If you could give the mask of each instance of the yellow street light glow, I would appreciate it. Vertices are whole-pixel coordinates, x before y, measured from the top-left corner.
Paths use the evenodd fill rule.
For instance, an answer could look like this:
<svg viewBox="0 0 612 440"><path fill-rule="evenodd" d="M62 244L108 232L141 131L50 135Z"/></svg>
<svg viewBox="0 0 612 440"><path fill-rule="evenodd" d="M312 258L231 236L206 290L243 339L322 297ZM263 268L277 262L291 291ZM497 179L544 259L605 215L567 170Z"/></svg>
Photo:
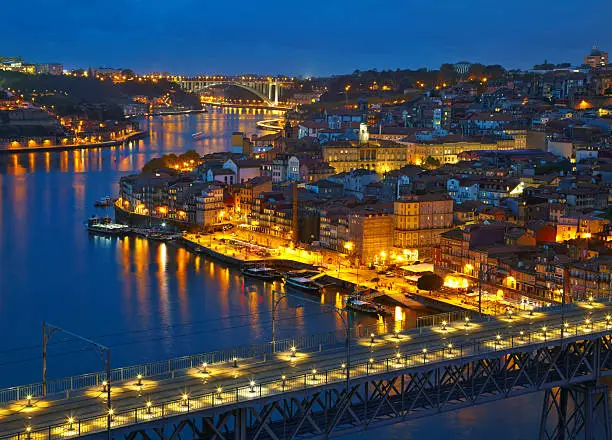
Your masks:
<svg viewBox="0 0 612 440"><path fill-rule="evenodd" d="M108 413L110 416L114 415L114 409L112 408L111 407L108 411Z"/></svg>
<svg viewBox="0 0 612 440"><path fill-rule="evenodd" d="M427 348L423 348L422 351L424 354L427 353Z"/></svg>
<svg viewBox="0 0 612 440"><path fill-rule="evenodd" d="M146 403L146 407L149 408L152 406L152 402L151 401L147 401Z"/></svg>

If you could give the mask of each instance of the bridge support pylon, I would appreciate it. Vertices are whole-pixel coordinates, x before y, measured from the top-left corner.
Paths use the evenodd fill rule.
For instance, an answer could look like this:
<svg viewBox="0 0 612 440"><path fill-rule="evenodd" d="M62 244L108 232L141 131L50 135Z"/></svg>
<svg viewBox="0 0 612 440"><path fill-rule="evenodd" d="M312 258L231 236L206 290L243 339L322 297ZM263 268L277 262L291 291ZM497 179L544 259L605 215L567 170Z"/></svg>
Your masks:
<svg viewBox="0 0 612 440"><path fill-rule="evenodd" d="M241 408L234 410L234 440L247 440L247 432L248 428L247 419L247 408Z"/></svg>
<svg viewBox="0 0 612 440"><path fill-rule="evenodd" d="M608 394L608 385L589 382L584 384L550 389L545 392L541 418L539 440L612 440L610 433Z"/></svg>

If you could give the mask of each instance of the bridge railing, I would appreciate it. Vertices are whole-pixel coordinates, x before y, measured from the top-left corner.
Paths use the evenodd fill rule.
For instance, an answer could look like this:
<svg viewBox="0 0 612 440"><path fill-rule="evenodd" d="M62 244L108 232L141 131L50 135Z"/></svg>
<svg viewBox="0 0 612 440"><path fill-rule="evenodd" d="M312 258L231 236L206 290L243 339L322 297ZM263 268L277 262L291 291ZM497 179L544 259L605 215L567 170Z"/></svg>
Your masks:
<svg viewBox="0 0 612 440"><path fill-rule="evenodd" d="M508 350L525 348L535 344L541 346L550 344L565 337L587 336L592 339L611 332L610 323L595 323L591 326L577 323L563 329L533 329L526 332L513 331L501 340L497 337L471 341L455 346L436 346L417 352L399 353L399 357L388 357L352 363L350 367L350 378L355 379L386 373L421 367L436 368L433 364L450 360L467 362L467 357L484 356L497 353L501 356ZM237 404L270 396L331 384L339 384L347 381L347 368L343 366L317 371L303 372L292 376L265 381L258 384L234 387L228 390L219 389L215 391L197 395L189 395L167 401L157 402L114 413L111 420L112 429L120 428L167 418L172 416L221 407L236 408ZM32 429L0 436L1 440L56 440L104 431L108 428L109 414L103 414L96 416L52 425L39 429ZM585 380L590 380L592 373L586 368L582 374ZM540 389L540 385L536 386L531 384L535 391Z"/></svg>
<svg viewBox="0 0 612 440"><path fill-rule="evenodd" d="M264 357L273 354L273 347L269 341L257 344L237 347L232 349L220 350L130 366L111 369L111 382L119 382L136 379L139 374L145 377L158 377L163 376L172 377L183 374L190 369L200 366L205 362L211 364L226 362L231 362L234 358L245 359ZM47 396L64 394L67 398L71 393L102 385L107 378L105 370L47 381ZM314 350L341 342L345 340L343 332L329 332L319 334L276 340L276 351L288 351L292 345L303 351ZM43 383L39 382L0 390L0 405L15 401L22 400L29 396L36 398L45 397Z"/></svg>
<svg viewBox="0 0 612 440"><path fill-rule="evenodd" d="M456 311L453 311L419 317L417 317L416 326L418 328L437 326L441 326L443 322L449 323L460 321L464 321L466 317L470 319L470 321L486 319L489 318L481 318L478 313L470 310L460 310Z"/></svg>
<svg viewBox="0 0 612 440"><path fill-rule="evenodd" d="M184 374L190 369L199 367L205 362L210 365L215 363L230 362L235 358L240 359L265 358L273 353L273 348L271 342L262 343L228 349L209 352L117 368L111 370L111 383L135 380L139 374L146 378L172 377ZM47 381L47 390L45 395L42 382L7 388L0 390L0 405L25 399L28 395L35 399L47 396L59 396L68 397L73 393L96 387L100 387L106 379L106 371L100 371ZM397 329L404 333L415 332L421 332L423 327L440 325L446 316L447 323L465 318L462 312L450 312L417 320L418 329L405 329L407 322L397 321L393 323L394 328L390 330L387 325L376 324L365 326L356 326L351 329L351 338L367 338L372 334L379 335L389 333ZM346 334L345 329L336 331L277 340L275 352L289 351L293 345L301 351L318 350L331 345L345 342Z"/></svg>

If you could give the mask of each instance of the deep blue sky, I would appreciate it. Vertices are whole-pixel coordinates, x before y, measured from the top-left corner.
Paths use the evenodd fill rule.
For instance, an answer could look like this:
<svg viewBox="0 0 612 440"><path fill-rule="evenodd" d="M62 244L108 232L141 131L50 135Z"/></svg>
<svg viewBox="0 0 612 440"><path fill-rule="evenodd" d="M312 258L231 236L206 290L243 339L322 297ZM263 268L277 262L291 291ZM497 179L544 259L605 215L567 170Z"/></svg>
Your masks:
<svg viewBox="0 0 612 440"><path fill-rule="evenodd" d="M69 67L107 66L133 68L137 71L167 71L177 73L281 73L295 75L316 75L351 72L355 69L436 68L442 63L464 60L522 68L544 61L580 63L593 44L612 53L612 0L575 1L567 0L436 0L356 0L352 1L324 0L295 1L185 0L1 0L0 6L0 55L18 55L35 62L58 61Z"/></svg>

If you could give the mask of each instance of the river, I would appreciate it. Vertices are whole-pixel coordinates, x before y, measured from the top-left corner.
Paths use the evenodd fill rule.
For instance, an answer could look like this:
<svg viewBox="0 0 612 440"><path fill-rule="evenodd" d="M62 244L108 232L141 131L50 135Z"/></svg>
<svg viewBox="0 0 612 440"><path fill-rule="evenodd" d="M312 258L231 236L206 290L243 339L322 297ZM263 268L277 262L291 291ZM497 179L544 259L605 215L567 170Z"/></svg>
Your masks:
<svg viewBox="0 0 612 440"><path fill-rule="evenodd" d="M237 271L188 252L180 247L137 238L111 239L89 235L83 228L84 219L96 212L93 202L104 195L116 195L120 177L137 172L150 159L165 153L179 153L194 148L201 154L229 150L232 131L255 133L257 120L273 117L272 111L218 110L207 114L172 116L142 122L150 137L124 147L58 152L0 155L0 388L40 380L41 323L47 322L112 347L113 366L145 362L232 346L269 340L273 285L244 280ZM517 398L353 435L346 438L365 439L377 434L386 439L471 439L492 436L499 440L536 439L542 395ZM343 328L340 319L319 306L290 298L279 306L279 338L339 330ZM90 347L59 332L53 336L49 349L49 378L102 369L99 358ZM195 143L190 135L200 130L209 134ZM404 318L413 322L419 311L406 310ZM357 324L373 324L372 319L362 318ZM332 303L338 298L325 298Z"/></svg>

